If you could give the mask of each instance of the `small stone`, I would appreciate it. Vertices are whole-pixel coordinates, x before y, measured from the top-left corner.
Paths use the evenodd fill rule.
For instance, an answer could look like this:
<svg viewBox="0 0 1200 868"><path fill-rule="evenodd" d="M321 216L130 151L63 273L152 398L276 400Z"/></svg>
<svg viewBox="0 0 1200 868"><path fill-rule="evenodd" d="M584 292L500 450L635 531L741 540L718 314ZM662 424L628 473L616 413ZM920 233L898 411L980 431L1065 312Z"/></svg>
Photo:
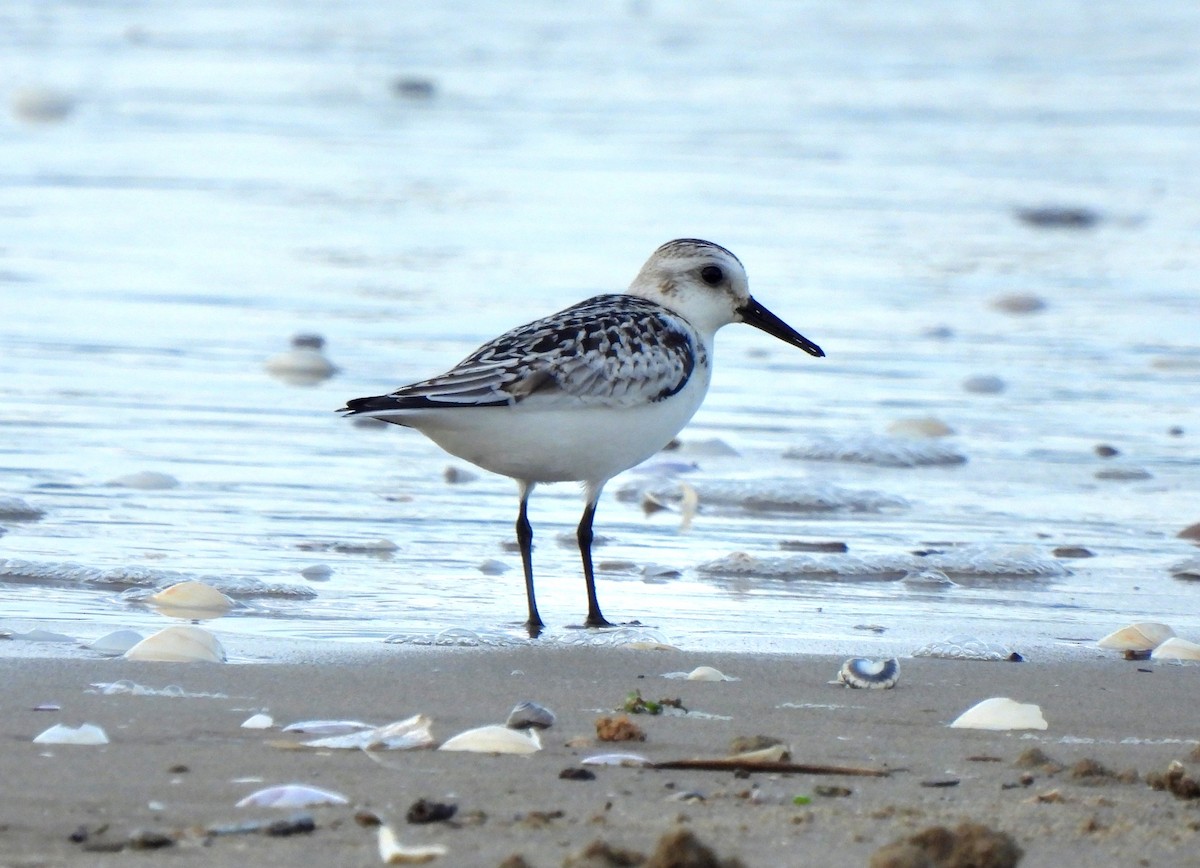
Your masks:
<svg viewBox="0 0 1200 868"><path fill-rule="evenodd" d="M1018 220L1032 227L1050 229L1090 229L1100 221L1100 214L1092 209L1080 206L1046 205L1042 206L1022 207L1015 209L1015 215Z"/></svg>
<svg viewBox="0 0 1200 868"><path fill-rule="evenodd" d="M1107 444L1099 444L1094 447L1094 451L1096 455L1102 458L1109 458L1114 457L1120 454L1117 448Z"/></svg>
<svg viewBox="0 0 1200 868"><path fill-rule="evenodd" d="M412 824L423 824L446 821L453 817L457 811L457 805L450 803L442 803L419 799L410 806L406 814L406 820Z"/></svg>
<svg viewBox="0 0 1200 868"><path fill-rule="evenodd" d="M997 394L1005 391L1006 383L1000 377L988 375L974 375L964 380L962 386L965 391L976 394Z"/></svg>
<svg viewBox="0 0 1200 868"><path fill-rule="evenodd" d="M991 306L996 309L1006 313L1020 315L1034 313L1045 309L1047 303L1037 296L1026 293L1016 293L998 297L992 301Z"/></svg>
<svg viewBox="0 0 1200 868"><path fill-rule="evenodd" d="M560 771L558 778L565 780L588 781L597 779L595 773L587 769L573 767L569 767Z"/></svg>
<svg viewBox="0 0 1200 868"><path fill-rule="evenodd" d="M1177 538L1200 541L1200 521L1183 529L1177 534Z"/></svg>
<svg viewBox="0 0 1200 868"><path fill-rule="evenodd" d="M1089 558L1094 557L1094 553L1085 547L1079 546L1062 546L1054 548L1052 552L1054 557L1067 559L1082 558Z"/></svg>
<svg viewBox="0 0 1200 868"><path fill-rule="evenodd" d="M173 838L161 832L153 830L134 830L128 837L127 844L131 850L154 850L172 846L176 843Z"/></svg>

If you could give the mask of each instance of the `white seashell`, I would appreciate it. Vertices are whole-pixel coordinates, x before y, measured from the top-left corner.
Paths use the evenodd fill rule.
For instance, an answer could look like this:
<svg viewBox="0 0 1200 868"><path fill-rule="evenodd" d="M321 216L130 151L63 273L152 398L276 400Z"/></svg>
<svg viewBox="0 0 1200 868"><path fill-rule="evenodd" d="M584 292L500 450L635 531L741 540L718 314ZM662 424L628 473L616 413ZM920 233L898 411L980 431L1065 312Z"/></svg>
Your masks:
<svg viewBox="0 0 1200 868"><path fill-rule="evenodd" d="M108 485L142 490L165 490L179 487L180 483L176 478L167 474L151 471L143 471L129 474L109 480Z"/></svg>
<svg viewBox="0 0 1200 868"><path fill-rule="evenodd" d="M442 744L439 749L445 751L461 751L485 753L522 754L532 754L542 748L538 732L530 730L520 731L497 725L487 725L462 732Z"/></svg>
<svg viewBox="0 0 1200 868"><path fill-rule="evenodd" d="M289 784L265 788L254 792L242 799L235 806L239 808L251 807L260 808L296 808L328 805L333 806L350 804L346 797L338 793L301 784Z"/></svg>
<svg viewBox="0 0 1200 868"><path fill-rule="evenodd" d="M332 749L388 750L406 750L432 747L433 739L430 729L432 721L428 716L418 714L407 719L378 727L342 735L329 736L304 743L309 747Z"/></svg>
<svg viewBox="0 0 1200 868"><path fill-rule="evenodd" d="M99 725L85 723L77 727L72 727L62 724L56 724L44 731L33 739L33 743L38 744L73 745L99 745L108 744L109 740L105 732Z"/></svg>
<svg viewBox="0 0 1200 868"><path fill-rule="evenodd" d="M353 731L375 729L373 725L359 721L343 720L307 720L293 723L286 726L281 730L285 732L292 732L325 735L340 734Z"/></svg>
<svg viewBox="0 0 1200 868"><path fill-rule="evenodd" d="M738 680L724 674L718 670L710 666L698 666L686 675L686 680L708 682L731 681Z"/></svg>
<svg viewBox="0 0 1200 868"><path fill-rule="evenodd" d="M199 581L185 581L173 585L146 598L146 602L153 606L163 615L188 620L214 618L226 614L233 606L233 601L214 587Z"/></svg>
<svg viewBox="0 0 1200 868"><path fill-rule="evenodd" d="M1048 726L1038 705L1019 703L1011 699L1002 697L995 697L984 700L965 711L948 726L955 728L962 728L998 731L1024 729L1046 730Z"/></svg>
<svg viewBox="0 0 1200 868"><path fill-rule="evenodd" d="M854 658L845 661L837 675L837 681L851 688L876 689L889 689L894 687L898 681L900 673L898 662L895 658L879 661L874 661L863 658Z"/></svg>
<svg viewBox="0 0 1200 868"><path fill-rule="evenodd" d="M119 630L108 633L85 646L98 653L114 656L121 656L144 638L140 633L132 630Z"/></svg>
<svg viewBox="0 0 1200 868"><path fill-rule="evenodd" d="M1123 651L1151 651L1177 634L1169 625L1153 622L1138 622L1119 629L1098 640L1097 645L1101 648Z"/></svg>
<svg viewBox="0 0 1200 868"><path fill-rule="evenodd" d="M1158 646L1151 654L1151 659L1158 661L1168 660L1183 661L1200 661L1200 644L1178 638L1170 638Z"/></svg>
<svg viewBox="0 0 1200 868"><path fill-rule="evenodd" d="M616 766L625 767L648 767L652 765L650 760L640 755L631 753L614 753L590 756L579 761L583 765Z"/></svg>
<svg viewBox="0 0 1200 868"><path fill-rule="evenodd" d="M226 662L226 653L216 637L204 629L190 625L167 627L148 637L129 649L124 655L126 659L161 662Z"/></svg>
<svg viewBox="0 0 1200 868"><path fill-rule="evenodd" d="M263 713L258 713L250 717L241 724L241 728L252 729L268 729L274 726L274 720L270 715Z"/></svg>
<svg viewBox="0 0 1200 868"><path fill-rule="evenodd" d="M515 729L528 729L532 728L543 729L551 727L556 722L556 715L548 708L532 701L522 701L513 708L506 721L506 726Z"/></svg>
<svg viewBox="0 0 1200 868"><path fill-rule="evenodd" d="M380 857L384 864L416 864L428 862L447 854L447 848L442 845L406 846L400 844L393 830L385 825L380 825L378 833L378 844Z"/></svg>

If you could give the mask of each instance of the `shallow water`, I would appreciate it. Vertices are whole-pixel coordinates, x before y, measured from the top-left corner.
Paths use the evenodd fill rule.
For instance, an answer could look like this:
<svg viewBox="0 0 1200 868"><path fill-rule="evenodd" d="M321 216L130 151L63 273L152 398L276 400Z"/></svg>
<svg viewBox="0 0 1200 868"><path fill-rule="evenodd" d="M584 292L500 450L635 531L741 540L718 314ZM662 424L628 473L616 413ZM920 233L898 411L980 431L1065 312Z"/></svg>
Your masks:
<svg viewBox="0 0 1200 868"><path fill-rule="evenodd" d="M360 429L332 413L343 401L441 371L501 329L626 284L657 244L679 235L712 238L741 256L757 298L827 350L820 361L739 326L721 332L711 396L683 435L685 448L611 482L598 514L601 603L612 620L639 620L676 644L699 648L907 653L930 640L966 633L1028 653L1069 649L1133 620L1161 620L1200 640L1200 582L1174 578L1170 567L1200 553L1175 533L1200 519L1199 339L1200 111L1200 12L1191 2L863 5L775 2L744 9L717 4L442 4L428 8L263 2L230 5L48 4L0 14L6 103L0 154L0 492L46 511L40 520L0 519L0 628L66 623L80 636L163 625L109 569L129 567L280 587L246 589L217 632L370 641L461 628L519 638L524 603L518 555L509 548L516 505L512 482L486 475L449 485L442 472L457 463L413 431ZM533 503L540 602L554 641L578 641L585 599L571 535L581 503L572 485L540 487ZM816 444L877 445L893 421L928 416L946 422L965 464L906 467L781 457ZM982 565L1014 557L1055 560L1063 574L1031 577L968 575L934 587L844 574L848 558L898 561L966 544ZM789 557L782 541L844 541L847 555L828 554L832 578L756 571L724 576L701 567L736 552ZM301 331L324 334L339 375L318 385L295 387L265 374L263 362ZM699 511L685 532L677 509L644 515L638 491L683 480L701 493ZM1015 209L1049 204L1088 209L1100 219L1090 228L1041 228L1016 219ZM836 508L802 512L776 498L837 487L851 495ZM179 487L144 491L107 483L145 470L170 475ZM1037 312L1005 313L994 301L1023 293L1045 302ZM387 555L333 550L383 538L397 547ZM70 110L63 119L30 119L54 95ZM399 94L395 81L430 81L433 94ZM1054 559L1059 545L1086 546L1095 558ZM999 393L964 389L978 375L1000 378ZM333 568L327 581L307 581L298 572L317 563ZM1097 478L1112 469L1146 471L1142 478ZM710 439L730 445L737 455L711 455ZM893 505L863 510L861 492Z"/></svg>

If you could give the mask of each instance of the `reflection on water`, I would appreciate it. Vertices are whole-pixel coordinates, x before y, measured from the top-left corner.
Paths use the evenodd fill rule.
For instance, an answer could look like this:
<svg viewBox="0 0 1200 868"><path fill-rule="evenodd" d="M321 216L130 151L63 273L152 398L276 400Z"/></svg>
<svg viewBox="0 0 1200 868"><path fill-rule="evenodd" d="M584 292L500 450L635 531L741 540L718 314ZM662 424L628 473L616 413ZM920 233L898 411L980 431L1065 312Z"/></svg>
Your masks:
<svg viewBox="0 0 1200 868"><path fill-rule="evenodd" d="M3 627L72 622L82 636L163 624L128 591L202 577L242 604L214 627L268 636L371 639L499 632L519 640L524 594L510 538L517 498L509 480L444 471L455 464L414 431L357 427L332 413L343 401L441 371L498 331L628 282L650 251L673 236L711 237L743 258L756 296L829 352L816 361L743 328L721 332L712 391L679 450L613 482L597 516L600 597L611 618L640 621L664 640L693 647L909 653L929 641L962 634L1024 648L1097 637L1130 620L1165 620L1186 638L1200 639L1200 583L1170 571L1197 550L1174 534L1198 520L1196 288L1200 114L1179 108L1200 84L1194 4L1059 3L1036 11L932 2L902 8L783 3L698 9L670 4L330 8L265 0L249 4L39 6L6 15L0 34L8 71L0 154L0 572ZM554 539L578 520L579 494L566 485L540 488L533 502L540 600L554 641L571 641L585 608L577 552ZM846 564L891 565L893 578L962 551L1023 552L1056 570L934 581L845 581ZM323 359L318 376L278 375L280 353ZM791 554L804 543L844 545L845 553ZM833 566L808 576L787 559L816 558ZM772 570L711 571L720 563L773 564ZM1092 557L1055 557L1059 546L1085 549ZM1087 221L1028 217L1085 214Z"/></svg>

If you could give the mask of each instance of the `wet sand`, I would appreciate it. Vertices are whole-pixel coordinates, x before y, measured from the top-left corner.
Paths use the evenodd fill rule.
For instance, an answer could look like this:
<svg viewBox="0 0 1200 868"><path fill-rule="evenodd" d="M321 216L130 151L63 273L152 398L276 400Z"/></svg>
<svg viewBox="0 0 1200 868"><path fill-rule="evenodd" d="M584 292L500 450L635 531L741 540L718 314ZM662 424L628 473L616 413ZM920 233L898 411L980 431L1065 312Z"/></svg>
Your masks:
<svg viewBox="0 0 1200 868"><path fill-rule="evenodd" d="M434 865L495 866L517 853L531 866L556 866L594 840L647 853L664 833L682 824L724 857L738 857L747 867L804 864L863 866L878 847L932 825L976 821L1011 834L1026 852L1022 865L1200 865L1200 800L1185 801L1147 786L1145 776L1177 760L1198 768L1196 701L1200 668L1101 657L1041 664L903 659L900 684L891 691L862 691L829 685L842 659L819 656L755 656L596 648L436 649L374 647L271 663L271 643L256 645L259 662L221 665L4 657L1 774L5 789L0 865L262 864L379 865L375 830L356 823L355 812L367 808L393 826L405 844L443 843L449 852ZM279 730L245 730L239 725L254 712L266 709L279 725L312 718L347 718L382 724L421 712L432 717L438 741L478 724L502 723L514 704L528 698L555 710L558 723L543 734L544 750L527 757L420 751L375 753L283 750ZM889 769L887 778L597 767L594 780L563 780L558 774L590 754L631 748L654 761L726 755L732 737L775 735L791 745L794 762ZM213 837L201 833L208 826L287 817L297 811L235 808L236 801L264 785L299 782L343 792L352 806L309 808L316 830L286 838L254 833ZM643 743L587 747L596 718L611 711L636 689L647 699L679 698L690 715L634 717L647 735ZM1044 732L997 733L946 728L962 710L991 695L1040 704L1050 727ZM112 742L102 747L32 745L33 737L56 722L86 722L102 725ZM89 684L122 680L219 696L189 698L98 694ZM410 804L421 798L458 805L453 821L412 826L404 819ZM139 829L162 833L174 843L149 852L104 852ZM1070 766L1087 757L1116 772L1137 770L1137 782L1073 776ZM661 677L707 664L741 680L708 684ZM1061 771L1016 768L1013 762L1034 746L1067 768ZM822 786L846 788L848 795L820 795ZM58 703L61 711L33 711L40 703ZM88 833L82 844L68 839L78 829Z"/></svg>

